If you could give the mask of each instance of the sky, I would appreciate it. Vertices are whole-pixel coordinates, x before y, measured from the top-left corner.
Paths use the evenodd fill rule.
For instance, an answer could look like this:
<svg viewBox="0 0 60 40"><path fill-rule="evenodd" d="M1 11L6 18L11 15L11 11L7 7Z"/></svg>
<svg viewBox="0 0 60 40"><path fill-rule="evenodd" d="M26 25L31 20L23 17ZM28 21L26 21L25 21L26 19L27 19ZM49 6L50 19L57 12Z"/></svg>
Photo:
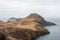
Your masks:
<svg viewBox="0 0 60 40"><path fill-rule="evenodd" d="M60 18L60 0L0 0L0 18L6 18L7 17L8 18L13 17L17 17L17 18L21 17L25 17L29 15L31 13L36 13L44 17L50 18L48 17L53 18Z"/></svg>

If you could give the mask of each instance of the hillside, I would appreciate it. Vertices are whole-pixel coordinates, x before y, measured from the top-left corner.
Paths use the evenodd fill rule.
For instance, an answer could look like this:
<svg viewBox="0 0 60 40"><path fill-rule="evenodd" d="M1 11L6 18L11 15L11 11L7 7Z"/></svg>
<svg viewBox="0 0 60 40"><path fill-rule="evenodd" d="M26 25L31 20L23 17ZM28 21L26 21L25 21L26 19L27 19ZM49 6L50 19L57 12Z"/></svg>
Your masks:
<svg viewBox="0 0 60 40"><path fill-rule="evenodd" d="M28 16L24 18L19 19L21 18L11 18L6 22L0 21L0 40L5 40L3 39L8 40L33 40L39 37L40 36L50 33L49 32L48 30L44 28L44 26L51 25L56 25L54 23L48 22L42 17L39 15L35 13L31 14ZM2 36L3 34L3 38Z"/></svg>

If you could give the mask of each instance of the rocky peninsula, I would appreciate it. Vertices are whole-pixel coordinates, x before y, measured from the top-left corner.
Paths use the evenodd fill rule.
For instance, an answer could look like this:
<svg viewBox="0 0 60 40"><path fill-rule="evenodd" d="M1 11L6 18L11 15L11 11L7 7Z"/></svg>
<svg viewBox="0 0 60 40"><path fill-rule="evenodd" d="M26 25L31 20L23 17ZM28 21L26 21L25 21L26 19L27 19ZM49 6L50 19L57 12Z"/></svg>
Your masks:
<svg viewBox="0 0 60 40"><path fill-rule="evenodd" d="M14 18L14 17L9 19L7 22L4 22L0 20L0 40L34 40L39 37L46 34L49 34L49 31L48 30L44 28L44 26L48 26L57 25L51 22L46 21L43 17L36 13L31 13L30 15L24 18Z"/></svg>

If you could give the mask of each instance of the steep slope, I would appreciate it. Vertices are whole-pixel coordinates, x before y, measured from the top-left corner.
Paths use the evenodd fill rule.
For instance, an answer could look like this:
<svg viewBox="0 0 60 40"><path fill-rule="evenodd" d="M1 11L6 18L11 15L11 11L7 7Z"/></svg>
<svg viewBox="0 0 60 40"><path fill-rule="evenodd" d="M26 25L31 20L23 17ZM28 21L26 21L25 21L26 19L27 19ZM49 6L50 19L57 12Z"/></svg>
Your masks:
<svg viewBox="0 0 60 40"><path fill-rule="evenodd" d="M45 26L56 25L54 23L46 21L44 18L36 13L33 13L31 14L25 18L29 18L32 19L30 18L36 19L34 20L41 24Z"/></svg>

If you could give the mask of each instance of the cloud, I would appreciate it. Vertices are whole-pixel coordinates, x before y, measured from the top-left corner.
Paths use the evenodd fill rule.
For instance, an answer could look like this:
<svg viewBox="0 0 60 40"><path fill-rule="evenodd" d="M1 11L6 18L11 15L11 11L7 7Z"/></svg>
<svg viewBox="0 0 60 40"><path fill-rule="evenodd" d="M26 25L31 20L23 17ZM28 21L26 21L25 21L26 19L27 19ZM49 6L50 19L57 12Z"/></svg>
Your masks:
<svg viewBox="0 0 60 40"><path fill-rule="evenodd" d="M35 12L39 13L44 16L44 17L48 15L50 17L55 17L53 16L60 17L60 13L59 15L60 11L59 12L60 8L60 0L0 0L0 17L14 17L12 16L17 17L23 17L24 15L24 17L30 14L30 12ZM19 16L19 14L20 14L20 15Z"/></svg>

